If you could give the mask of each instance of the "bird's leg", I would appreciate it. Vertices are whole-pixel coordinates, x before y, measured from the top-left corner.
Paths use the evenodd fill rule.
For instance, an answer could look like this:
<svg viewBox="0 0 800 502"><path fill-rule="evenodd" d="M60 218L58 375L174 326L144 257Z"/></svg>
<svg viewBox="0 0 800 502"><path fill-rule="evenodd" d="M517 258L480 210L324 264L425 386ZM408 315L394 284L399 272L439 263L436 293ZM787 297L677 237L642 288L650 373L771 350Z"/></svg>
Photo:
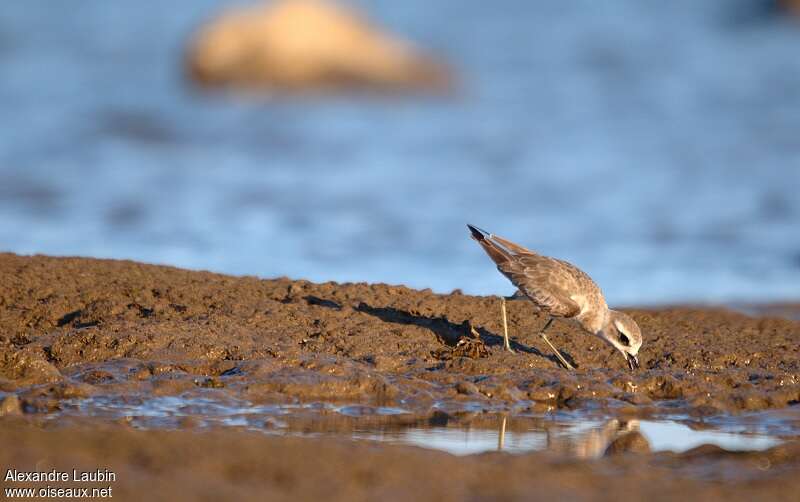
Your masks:
<svg viewBox="0 0 800 502"><path fill-rule="evenodd" d="M501 297L501 306L502 318L504 334L504 349L512 353L515 353L510 344L508 332L507 318L506 307L506 302L505 297Z"/></svg>
<svg viewBox="0 0 800 502"><path fill-rule="evenodd" d="M507 417L504 415L502 419L502 423L499 432L498 439L498 443L497 450L502 451L504 447L505 440L505 436Z"/></svg>
<svg viewBox="0 0 800 502"><path fill-rule="evenodd" d="M549 340L546 336L545 332L552 322L554 317L550 317L540 333L541 338L546 342L553 351L558 359L563 364L566 369L573 370L575 369L563 356L560 352Z"/></svg>

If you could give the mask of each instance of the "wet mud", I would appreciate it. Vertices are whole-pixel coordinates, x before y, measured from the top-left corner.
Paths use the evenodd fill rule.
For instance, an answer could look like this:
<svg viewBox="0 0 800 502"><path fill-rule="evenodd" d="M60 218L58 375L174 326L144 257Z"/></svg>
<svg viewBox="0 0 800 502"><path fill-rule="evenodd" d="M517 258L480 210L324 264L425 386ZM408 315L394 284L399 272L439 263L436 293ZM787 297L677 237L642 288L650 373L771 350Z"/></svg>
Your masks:
<svg viewBox="0 0 800 502"><path fill-rule="evenodd" d="M389 445L373 446L343 441L269 437L239 430L219 431L214 426L199 436L179 431L138 431L135 417L124 411L126 404L179 396L183 399L243 403L255 407L330 403L337 406L338 421L305 418L291 421L298 430L353 429L349 416L384 427L474 423L487 413L513 416L564 411L589 411L630 420L677 413L692 420L795 407L800 401L800 322L765 311L756 316L720 308L625 309L642 327L641 369L632 373L619 353L564 321L555 321L547 335L578 370L564 371L537 334L547 320L524 301L507 302L514 355L503 350L499 298L452 294L445 295L382 284L340 284L228 276L123 261L0 255L0 423L4 460L44 456L58 464L110 454L111 462L137 472L137 479L154 478L161 468L204 479L208 489L226 496L254 497L252 490L290 498L324 494L342 499L365 493L389 499L424 494L421 498L522 497L535 481L538 493L567 493L589 499L600 486L605 498L628 499L690 487L695 494L738 499L768 488L779 498L789 486L800 487L787 473L800 467L800 451L792 440L763 452L733 453L711 447L679 454L651 453L636 435L612 438L611 454L598 465L569 461L551 451L518 456L492 454L455 458L443 453ZM449 474L417 485L406 481L433 468ZM190 408L179 420L158 428L196 428ZM727 476L732 484L720 489L703 483ZM317 473L307 484L297 481L305 469ZM175 491L163 481L155 481L166 495ZM633 451L648 458L645 462L630 459ZM270 428L270 420L263 420L253 428ZM238 475L243 480L233 488L229 479ZM632 482L617 483L621 472Z"/></svg>
<svg viewBox="0 0 800 502"><path fill-rule="evenodd" d="M704 445L681 454L614 453L601 461L575 461L550 453L515 455L492 453L459 457L426 449L322 438L313 440L289 437L272 437L253 432L210 431L200 435L189 431L141 431L100 425L92 428L36 428L28 424L10 424L7 418L0 430L0 464L60 470L110 468L118 479L111 484L115 500L364 500L552 500L557 496L573 500L796 500L800 451L797 443L776 447L764 452L731 452ZM18 486L37 486L19 482Z"/></svg>

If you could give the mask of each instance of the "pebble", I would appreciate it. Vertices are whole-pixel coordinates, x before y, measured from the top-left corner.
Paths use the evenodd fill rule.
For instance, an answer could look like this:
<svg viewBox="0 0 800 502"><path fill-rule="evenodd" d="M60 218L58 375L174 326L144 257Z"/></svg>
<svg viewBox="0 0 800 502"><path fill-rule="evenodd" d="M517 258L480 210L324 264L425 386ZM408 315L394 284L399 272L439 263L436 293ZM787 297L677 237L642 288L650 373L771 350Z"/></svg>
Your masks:
<svg viewBox="0 0 800 502"><path fill-rule="evenodd" d="M467 381L459 381L455 386L456 391L460 394L467 394L465 395L475 394L479 393L479 389L474 383Z"/></svg>
<svg viewBox="0 0 800 502"><path fill-rule="evenodd" d="M634 431L625 434L617 438L609 444L605 451L604 456L611 456L630 453L639 454L651 453L651 449L648 440L639 432Z"/></svg>
<svg viewBox="0 0 800 502"><path fill-rule="evenodd" d="M19 398L15 394L11 394L3 398L0 402L0 416L13 415L22 415L22 410Z"/></svg>

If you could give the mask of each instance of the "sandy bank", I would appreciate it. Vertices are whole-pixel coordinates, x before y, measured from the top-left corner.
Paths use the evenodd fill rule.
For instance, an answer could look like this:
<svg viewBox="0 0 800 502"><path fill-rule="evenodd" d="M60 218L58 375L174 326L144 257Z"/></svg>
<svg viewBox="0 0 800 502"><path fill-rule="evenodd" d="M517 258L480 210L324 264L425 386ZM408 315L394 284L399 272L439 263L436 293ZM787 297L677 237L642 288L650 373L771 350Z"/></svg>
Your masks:
<svg viewBox="0 0 800 502"><path fill-rule="evenodd" d="M609 456L591 461L569 458L554 450L520 455L492 453L462 457L424 449L341 439L272 436L266 419L261 433L199 425L190 415L168 425L182 430L134 430L143 424L123 414L108 418L70 415L85 399L111 396L124 403L171 396L198 397L252 403L342 403L401 407L408 412L398 418L379 415L353 418L339 412L321 421L324 410L296 417L284 432L342 432L344 437L356 427L396 428L421 425L483 427L497 420L488 411L509 415L509 430L524 427L513 415L521 410L534 414L558 409L593 410L634 420L668 411L701 418L728 412L794 406L800 399L800 322L770 317L758 318L720 309L681 308L628 310L643 329L642 370L631 373L620 356L566 323L557 323L551 337L580 368L572 374L560 369L535 334L544 321L526 302L510 302L510 324L518 354L502 351L498 299L457 294L441 295L394 286L241 278L121 261L0 255L0 261L0 466L22 470L111 469L118 478L111 485L117 499L195 500L212 499L443 500L552 498L626 500L682 498L710 500L793 499L800 488L798 443L792 441L763 452L731 453L708 445L682 453L650 453L638 433L626 433L608 447ZM44 485L5 482L5 488Z"/></svg>
<svg viewBox="0 0 800 502"><path fill-rule="evenodd" d="M665 399L693 414L783 407L800 401L800 322L778 318L756 318L723 309L673 308L654 310L628 309L643 329L644 344L640 354L642 370L630 373L620 355L565 322L554 323L551 338L580 368L572 375L560 369L535 333L545 322L526 302L510 302L510 327L519 354L507 354L501 350L499 302L496 298L438 294L385 285L325 283L236 277L128 262L73 258L27 257L5 254L0 255L0 390L17 392L23 409L31 412L58 409L60 399L108 392L178 394L200 387L213 387L250 401L313 400L367 401L385 404L403 402L405 408L427 410L434 401L455 408L465 401L493 406L519 402L556 407L612 406L630 414L648 414ZM459 347L458 341L468 337L472 326L481 337Z"/></svg>

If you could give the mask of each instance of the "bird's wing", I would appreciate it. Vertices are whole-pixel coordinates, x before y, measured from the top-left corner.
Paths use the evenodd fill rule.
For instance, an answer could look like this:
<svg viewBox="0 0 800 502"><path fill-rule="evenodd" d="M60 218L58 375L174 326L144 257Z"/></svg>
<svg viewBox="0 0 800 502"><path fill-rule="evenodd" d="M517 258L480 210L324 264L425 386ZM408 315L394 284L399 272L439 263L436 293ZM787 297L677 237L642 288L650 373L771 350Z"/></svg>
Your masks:
<svg viewBox="0 0 800 502"><path fill-rule="evenodd" d="M509 250L511 253L520 255L525 254L530 254L535 255L536 253L522 246L496 235L492 234L489 239L499 244Z"/></svg>
<svg viewBox="0 0 800 502"><path fill-rule="evenodd" d="M524 247L468 224L473 239L476 239L497 266L498 270L506 276L516 287L539 307L555 316L566 317L573 317L579 314L581 310L580 306L571 299L569 292L578 291L578 279L576 273L581 273L578 269L567 263L540 255Z"/></svg>
<svg viewBox="0 0 800 502"><path fill-rule="evenodd" d="M570 298L569 291L575 291L576 282L569 270L565 269L561 263L553 259L533 253L523 253L516 256L498 265L498 270L502 273L540 308L555 316L570 318L578 315L581 310L580 306Z"/></svg>

